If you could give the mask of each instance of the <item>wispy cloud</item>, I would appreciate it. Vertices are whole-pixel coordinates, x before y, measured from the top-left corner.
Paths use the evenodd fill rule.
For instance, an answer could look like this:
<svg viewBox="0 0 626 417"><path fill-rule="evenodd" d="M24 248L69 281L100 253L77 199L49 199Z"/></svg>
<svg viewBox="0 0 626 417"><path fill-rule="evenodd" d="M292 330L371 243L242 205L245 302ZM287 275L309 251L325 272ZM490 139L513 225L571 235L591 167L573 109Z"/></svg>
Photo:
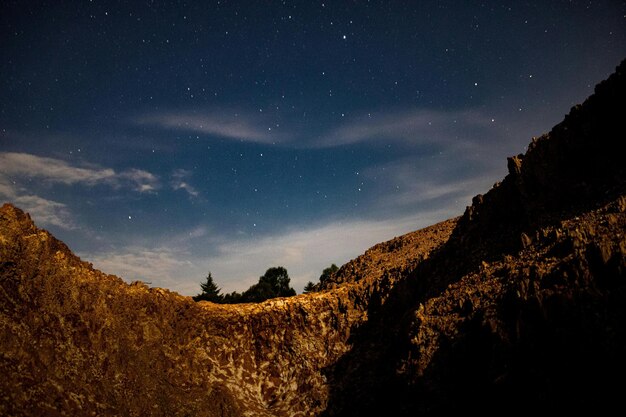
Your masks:
<svg viewBox="0 0 626 417"><path fill-rule="evenodd" d="M115 187L128 187L138 192L152 192L159 188L159 182L157 177L146 171L138 169L131 169L120 172L110 169L88 164L74 165L60 159L39 156L26 153L7 153L0 153L0 174L8 177L27 178L36 178L41 180L45 183L71 185L78 184L88 186L103 184Z"/></svg>
<svg viewBox="0 0 626 417"><path fill-rule="evenodd" d="M46 226L53 225L65 229L75 229L76 227L65 204L25 192L19 189L17 185L0 174L0 198L13 203L29 213L38 224Z"/></svg>
<svg viewBox="0 0 626 417"><path fill-rule="evenodd" d="M286 138L276 131L276 123L269 120L261 114L244 111L212 111L208 110L204 112L167 112L145 115L134 120L140 125L157 127L174 130L211 135L248 142L254 142L266 144L273 144Z"/></svg>
<svg viewBox="0 0 626 417"><path fill-rule="evenodd" d="M218 280L225 290L243 290L256 281L269 267L280 265L288 269L294 288L300 291L308 281L316 281L324 268L333 263L340 265L361 254L372 245L412 231L449 217L448 211L435 211L412 216L383 220L359 220L343 222L333 222L306 228L288 230L282 233L257 239L251 238L220 243L217 253L202 262L206 269L212 271L214 277Z"/></svg>
<svg viewBox="0 0 626 417"><path fill-rule="evenodd" d="M118 180L114 180L112 184L122 184L127 183L135 191L142 193L149 193L156 192L160 187L159 179L153 174L143 170L132 168L121 172L117 176Z"/></svg>
<svg viewBox="0 0 626 417"><path fill-rule="evenodd" d="M230 238L207 236L204 229L194 229L166 240L168 245L155 244L121 246L113 250L79 254L82 258L91 262L103 271L116 274L128 281L139 280L148 281L154 286L165 287L186 295L195 295L199 290L199 284L210 270L224 292L244 290L257 281L267 268L280 265L288 269L293 287L300 291L308 281L316 281L324 268L333 263L340 265L359 255L374 244L426 226L456 214L446 208L416 215L384 220L364 220L341 222L332 222L304 228L294 228L270 236L260 237L251 236Z"/></svg>
<svg viewBox="0 0 626 417"><path fill-rule="evenodd" d="M192 175L191 171L183 169L176 169L172 174L172 178L170 184L173 190L183 190L187 192L189 196L194 197L198 197L199 193L193 186L189 184L188 179Z"/></svg>
<svg viewBox="0 0 626 417"><path fill-rule="evenodd" d="M99 185L105 185L115 189L124 188L140 193L152 193L160 188L159 179L154 175L146 171L138 169L129 169L119 172L112 169L84 163L76 165L60 159L38 156L26 153L14 153L6 152L0 154L0 198L13 203L30 213L38 224L46 226L55 226L66 229L73 229L77 228L67 204L45 198L38 194L36 189L38 185L50 186L59 184L69 186L78 185L88 187ZM33 178L36 182L30 183Z"/></svg>
<svg viewBox="0 0 626 417"><path fill-rule="evenodd" d="M313 136L302 130L285 128L286 133L276 143L282 146L315 149L357 144L397 143L406 145L407 153L400 159L370 166L362 174L376 190L372 194L369 213L388 216L385 220L360 219L341 222L321 219L317 225L300 227L291 225L289 229L266 236L220 236L200 228L172 236L165 242L140 245L121 246L114 250L83 256L107 272L116 273L129 280L140 279L189 295L198 293L200 282L210 270L224 291L246 290L268 267L282 265L288 269L294 287L300 291L308 280L315 281L323 269L332 263L341 264L357 256L374 244L460 214L476 193L484 191L499 174L493 160L500 161L499 153L506 139L498 123L484 111L441 112L432 110L413 110L357 115L339 125L329 127L325 134ZM274 137L266 132L267 123L256 115L241 112L237 122L216 115L202 116L170 113L142 118L141 123L160 128L217 135L234 140L273 144ZM172 189L185 191L193 198L199 192L190 184L191 172L177 169L172 173L169 184Z"/></svg>
<svg viewBox="0 0 626 417"><path fill-rule="evenodd" d="M94 167L86 168L73 166L65 161L58 159L38 156L25 153L0 153L0 160L1 172L6 175L11 175L34 178L40 178L46 181L65 184L69 185L78 183L82 183L88 185L93 185L99 183L112 181L116 175L114 170Z"/></svg>
<svg viewBox="0 0 626 417"><path fill-rule="evenodd" d="M370 112L357 115L347 120L339 126L331 130L312 145L316 147L332 147L370 141L401 141L407 144L449 146L464 142L469 139L478 131L495 128L494 119L480 111L473 110L455 111L439 111L428 109L412 109L386 112Z"/></svg>
<svg viewBox="0 0 626 417"><path fill-rule="evenodd" d="M159 247L153 248L130 246L117 251L101 252L93 254L80 254L83 258L93 263L95 267L107 273L115 274L129 281L139 280L150 283L155 286L178 290L180 285L190 278L183 275L193 266L187 252L171 248Z"/></svg>
<svg viewBox="0 0 626 417"><path fill-rule="evenodd" d="M449 155L444 154L420 159L416 157L404 158L383 164L371 166L364 170L363 176L375 184L376 190L371 194L377 196L373 204L377 208L386 210L415 210L419 208L444 207L455 207L460 208L468 204L475 195L487 191L497 178L501 177L506 171L504 164L494 164L492 160L481 162L462 160L466 155L459 156L458 153Z"/></svg>
<svg viewBox="0 0 626 417"><path fill-rule="evenodd" d="M213 135L235 140L277 145L286 147L311 149L336 147L365 142L399 142L416 145L458 146L463 144L467 139L498 128L493 117L482 110L444 111L416 108L398 110L367 112L344 118L338 124L327 126L325 132L312 134L310 125L282 125L278 128L275 121L263 113L240 110L234 111L214 111L208 110L204 112L190 111L166 112L145 115L134 120L135 123L146 126L206 135ZM325 124L320 122L316 129Z"/></svg>

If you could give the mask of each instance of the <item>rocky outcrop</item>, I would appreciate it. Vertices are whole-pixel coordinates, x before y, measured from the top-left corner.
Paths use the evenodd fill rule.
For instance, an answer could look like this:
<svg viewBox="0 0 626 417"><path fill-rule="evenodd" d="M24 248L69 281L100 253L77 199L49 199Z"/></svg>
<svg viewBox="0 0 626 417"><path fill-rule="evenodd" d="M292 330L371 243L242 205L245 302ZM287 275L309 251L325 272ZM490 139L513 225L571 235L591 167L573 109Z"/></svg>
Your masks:
<svg viewBox="0 0 626 417"><path fill-rule="evenodd" d="M211 416L316 415L327 406L329 386L325 370L349 350L351 332L367 319L367 307L374 293L385 292L377 278L388 271L390 276L401 275L407 259L422 257L447 238L452 229L449 223L399 238L414 242L413 247L401 249L406 257L397 258L393 248L372 249L364 257L369 260L375 251L377 262L367 263L361 257L344 267L364 278L361 283L345 285L330 291L273 300L258 304L220 305L206 302L196 303L186 297L138 282L128 285L118 278L98 271L72 254L67 247L45 231L35 227L29 216L11 205L4 205L0 212L0 372L7 377L1 379L0 414L5 415L118 415L204 415Z"/></svg>
<svg viewBox="0 0 626 417"><path fill-rule="evenodd" d="M605 412L618 405L621 397L616 382L626 372L626 359L623 354L626 344L626 236L626 197L622 196L604 206L536 230L531 237L532 243L514 254L470 265L458 251L454 236L391 290L385 305L369 314L369 319L354 336L352 349L334 365L334 389L325 415L375 415L381 413L392 415L444 415L461 412L488 414L500 413L515 404L515 413L542 410L560 412Z"/></svg>
<svg viewBox="0 0 626 417"><path fill-rule="evenodd" d="M583 104L574 108L562 123L530 145L527 153L508 159L509 175L485 195L476 197L463 216L381 243L342 267L319 292L257 304L223 305L201 302L138 282L131 284L93 269L47 232L36 227L28 215L7 203L0 212L0 415L310 416L317 415L436 415L461 411L488 414L533 411L603 411L621 402L619 381L626 370L626 191L620 142L626 135L622 117L626 104L626 63Z"/></svg>
<svg viewBox="0 0 626 417"><path fill-rule="evenodd" d="M549 133L532 142L526 154L508 159L509 175L485 195L476 196L447 241L435 249L387 293L385 306L369 312L368 320L352 340L353 348L334 365L334 388L325 415L358 415L382 413L391 415L444 414L457 412L500 413L515 404L515 412L549 409L561 411L606 410L620 402L613 381L626 370L622 352L626 351L625 202L626 189L620 147L626 131L622 118L626 104L626 63L622 63L611 77L597 86L596 91L584 104L574 107L569 115Z"/></svg>

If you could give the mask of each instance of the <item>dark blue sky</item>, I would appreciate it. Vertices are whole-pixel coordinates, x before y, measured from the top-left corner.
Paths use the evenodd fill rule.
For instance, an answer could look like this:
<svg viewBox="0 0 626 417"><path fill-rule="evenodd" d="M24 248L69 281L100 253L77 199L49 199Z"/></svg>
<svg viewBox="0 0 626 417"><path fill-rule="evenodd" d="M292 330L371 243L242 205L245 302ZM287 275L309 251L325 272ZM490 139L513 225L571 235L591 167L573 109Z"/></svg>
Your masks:
<svg viewBox="0 0 626 417"><path fill-rule="evenodd" d="M209 269L225 291L245 289L270 266L285 265L298 291L331 263L342 264L375 243L461 213L473 195L485 191L505 174L506 156L522 152L532 136L548 131L626 56L626 6L620 1L459 2L455 1L114 2L96 0L65 2L3 1L0 8L0 197L29 211L38 224L49 229L83 257L107 272L192 294Z"/></svg>

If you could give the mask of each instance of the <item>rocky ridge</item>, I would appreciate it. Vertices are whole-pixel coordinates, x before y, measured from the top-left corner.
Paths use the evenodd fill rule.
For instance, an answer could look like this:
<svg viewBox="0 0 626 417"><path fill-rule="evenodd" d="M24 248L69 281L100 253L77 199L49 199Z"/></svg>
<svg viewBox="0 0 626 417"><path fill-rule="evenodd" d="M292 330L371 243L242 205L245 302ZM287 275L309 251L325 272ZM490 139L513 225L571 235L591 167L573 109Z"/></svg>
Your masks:
<svg viewBox="0 0 626 417"><path fill-rule="evenodd" d="M222 305L205 302L195 303L190 299L160 288L150 288L140 282L127 285L120 278L97 271L71 253L67 247L44 230L38 229L27 214L8 204L0 208L0 289L0 328L0 372L7 377L1 380L0 415L115 415L121 412L128 415L255 415L316 415L326 407L329 389L325 370L350 349L349 339L352 329L367 320L367 307L381 271L396 267L395 275L401 275L408 260L421 257L450 235L453 223L448 222L398 238L415 241L413 256L403 247L402 263L395 265L395 250L388 248L375 255L378 262L369 266L361 257L353 261L365 279L359 283L345 285L330 291L273 300L258 304ZM373 251L363 256L370 260Z"/></svg>
<svg viewBox="0 0 626 417"><path fill-rule="evenodd" d="M327 415L358 415L382 413L394 415L435 414L468 411L498 413L516 403L517 411L550 408L577 411L595 406L595 411L618 399L610 382L626 368L619 352L626 347L624 296L625 273L624 198L626 191L621 142L626 135L623 116L626 105L626 62L622 63L611 77L597 86L594 95L575 108L547 134L533 140L526 154L508 158L509 175L486 194L475 197L446 242L435 249L386 294L387 303L371 313L354 338L352 349L337 363ZM586 358L581 367L576 353ZM555 314L553 304L562 306Z"/></svg>
<svg viewBox="0 0 626 417"><path fill-rule="evenodd" d="M542 410L560 411L601 411L619 403L619 387L610 382L626 372L626 237L626 191L620 142L626 135L622 119L626 105L626 62L607 80L598 85L594 95L575 109L549 133L532 141L527 153L509 159L509 175L484 196L477 196L463 216L381 243L342 267L321 292L247 305L216 305L137 283L128 285L118 278L96 270L73 255L64 244L34 225L28 215L8 204L0 209L0 415L185 415L212 416L409 415L475 411L488 414Z"/></svg>

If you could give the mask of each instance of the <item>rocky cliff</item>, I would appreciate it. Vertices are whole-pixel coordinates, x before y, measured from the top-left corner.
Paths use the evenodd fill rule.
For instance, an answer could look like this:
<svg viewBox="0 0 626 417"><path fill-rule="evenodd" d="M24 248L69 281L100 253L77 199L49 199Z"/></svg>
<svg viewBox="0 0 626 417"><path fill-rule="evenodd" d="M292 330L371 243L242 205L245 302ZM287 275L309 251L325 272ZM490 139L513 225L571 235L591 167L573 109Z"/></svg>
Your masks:
<svg viewBox="0 0 626 417"><path fill-rule="evenodd" d="M458 222L449 239L412 268L385 294L386 304L369 312L368 321L353 335L351 350L333 366L333 390L325 415L387 414L391 415L444 414L463 411L489 414L543 410L598 412L619 404L619 390L613 382L622 378L626 369L626 243L626 189L622 145L626 135L626 62L622 63L611 77L597 86L594 95L570 111L565 120L541 138L534 138L525 154L508 159L509 174L485 195L477 195Z"/></svg>
<svg viewBox="0 0 626 417"><path fill-rule="evenodd" d="M601 411L620 402L620 380L626 370L626 192L621 142L626 136L623 119L626 107L626 67L624 63L583 105L575 107L550 133L532 141L527 153L509 159L509 176L483 196L477 196L463 216L380 244L342 267L320 292L247 305L216 305L137 283L128 285L120 279L93 269L47 232L36 227L28 215L7 203L0 212L0 415L310 416L317 415L430 415L462 411L492 413L549 410Z"/></svg>
<svg viewBox="0 0 626 417"><path fill-rule="evenodd" d="M195 301L160 288L150 288L139 282L128 285L118 278L98 271L72 254L65 245L43 230L36 228L28 215L8 204L0 208L0 307L0 371L5 377L1 379L0 415L119 415L182 415L231 416L316 415L326 408L329 396L327 369L350 350L350 333L367 319L367 308L376 291L385 292L384 280L377 280L389 269L399 276L409 265L427 254L450 235L454 222L447 222L399 238L414 243L411 248L402 248L403 258L397 258L393 248L372 249L363 257L369 261L375 253L376 262L366 263L359 257L350 271L363 275L363 282L341 286L333 290L255 304L221 305Z"/></svg>

